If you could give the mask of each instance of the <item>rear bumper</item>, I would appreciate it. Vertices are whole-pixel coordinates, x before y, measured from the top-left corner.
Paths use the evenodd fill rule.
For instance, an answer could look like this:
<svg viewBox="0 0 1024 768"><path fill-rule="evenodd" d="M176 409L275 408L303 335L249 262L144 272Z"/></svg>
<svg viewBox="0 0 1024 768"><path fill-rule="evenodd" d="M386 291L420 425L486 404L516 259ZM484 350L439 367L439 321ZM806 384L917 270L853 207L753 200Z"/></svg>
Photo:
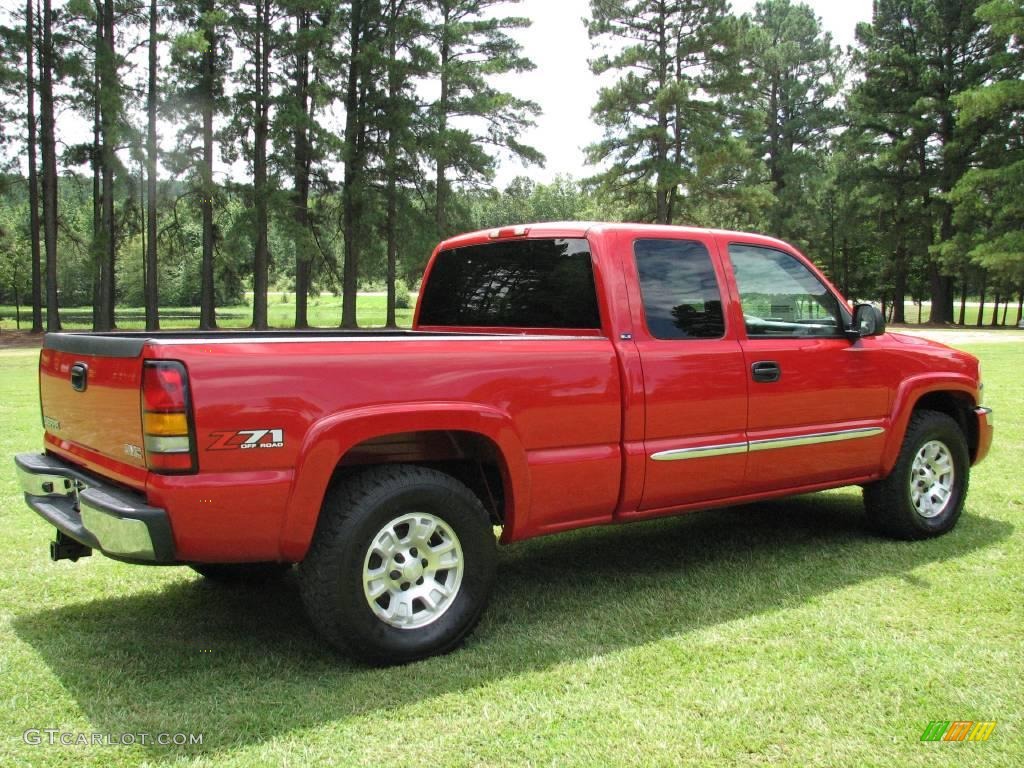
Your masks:
<svg viewBox="0 0 1024 768"><path fill-rule="evenodd" d="M143 563L176 563L174 541L166 510L149 506L140 494L117 487L52 455L26 453L15 456L18 478L28 506L63 533L82 544L117 559Z"/></svg>
<svg viewBox="0 0 1024 768"><path fill-rule="evenodd" d="M984 459L989 451L992 442L994 429L992 409L985 407L979 407L974 409L977 425L978 442L974 456L973 463L977 463Z"/></svg>

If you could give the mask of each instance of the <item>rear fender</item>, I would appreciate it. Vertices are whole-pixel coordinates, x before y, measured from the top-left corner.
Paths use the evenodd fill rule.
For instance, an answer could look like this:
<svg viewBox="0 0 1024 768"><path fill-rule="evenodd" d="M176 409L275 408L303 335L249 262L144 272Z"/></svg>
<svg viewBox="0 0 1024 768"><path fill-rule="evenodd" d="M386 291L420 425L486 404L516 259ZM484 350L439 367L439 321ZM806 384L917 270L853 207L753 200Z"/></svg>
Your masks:
<svg viewBox="0 0 1024 768"><path fill-rule="evenodd" d="M310 544L326 491L339 462L352 448L369 439L411 431L450 430L476 433L491 440L498 448L503 465L501 469L506 490L504 539L512 538L515 529L525 524L528 516L529 480L526 452L509 415L498 410L477 404L450 402L427 402L410 404L367 407L328 416L315 423L307 432L299 453L280 538L282 559L295 562L302 560Z"/></svg>

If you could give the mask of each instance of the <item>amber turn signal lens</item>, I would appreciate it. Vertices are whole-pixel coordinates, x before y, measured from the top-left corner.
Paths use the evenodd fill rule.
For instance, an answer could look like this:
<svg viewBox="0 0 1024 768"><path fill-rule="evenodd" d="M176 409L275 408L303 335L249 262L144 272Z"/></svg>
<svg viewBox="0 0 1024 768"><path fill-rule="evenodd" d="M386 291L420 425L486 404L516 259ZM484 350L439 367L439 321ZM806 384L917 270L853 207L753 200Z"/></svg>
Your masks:
<svg viewBox="0 0 1024 768"><path fill-rule="evenodd" d="M144 431L147 435L164 436L173 436L188 435L189 431L186 414L182 413L158 413L148 412L143 415L144 425Z"/></svg>

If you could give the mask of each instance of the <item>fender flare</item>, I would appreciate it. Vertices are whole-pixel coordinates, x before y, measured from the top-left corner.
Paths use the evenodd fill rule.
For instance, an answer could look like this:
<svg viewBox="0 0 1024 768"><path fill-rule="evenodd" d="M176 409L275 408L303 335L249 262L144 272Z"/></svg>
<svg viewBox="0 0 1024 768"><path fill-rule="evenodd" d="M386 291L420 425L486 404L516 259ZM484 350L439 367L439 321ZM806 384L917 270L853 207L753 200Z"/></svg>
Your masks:
<svg viewBox="0 0 1024 768"><path fill-rule="evenodd" d="M372 438L412 431L461 431L475 433L497 445L506 492L505 538L527 521L530 495L527 453L509 414L480 404L456 402L421 402L398 405L371 406L329 415L314 423L306 433L299 451L279 540L282 559L294 562L302 561L311 542L328 485L339 462L355 446Z"/></svg>
<svg viewBox="0 0 1024 768"><path fill-rule="evenodd" d="M910 419L917 402L926 395L937 392L961 394L973 405L975 401L976 387L974 380L967 376L959 374L941 374L928 373L910 377L902 381L897 388L894 398L888 436L883 453L881 471L883 477L888 475L896 464Z"/></svg>

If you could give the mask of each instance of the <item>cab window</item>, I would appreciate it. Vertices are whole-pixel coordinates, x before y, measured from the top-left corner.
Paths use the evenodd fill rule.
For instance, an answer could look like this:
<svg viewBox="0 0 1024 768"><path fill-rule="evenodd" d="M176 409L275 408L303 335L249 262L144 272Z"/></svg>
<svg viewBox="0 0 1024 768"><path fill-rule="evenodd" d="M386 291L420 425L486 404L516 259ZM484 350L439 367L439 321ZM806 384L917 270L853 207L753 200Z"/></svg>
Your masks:
<svg viewBox="0 0 1024 768"><path fill-rule="evenodd" d="M726 331L720 291L708 250L702 243L696 241L654 238L637 240L633 246L648 331L656 339L698 339L721 338Z"/></svg>
<svg viewBox="0 0 1024 768"><path fill-rule="evenodd" d="M775 249L741 244L731 244L729 251L744 317L747 335L751 337L832 337L842 335L843 312L837 299L803 263L791 255Z"/></svg>

